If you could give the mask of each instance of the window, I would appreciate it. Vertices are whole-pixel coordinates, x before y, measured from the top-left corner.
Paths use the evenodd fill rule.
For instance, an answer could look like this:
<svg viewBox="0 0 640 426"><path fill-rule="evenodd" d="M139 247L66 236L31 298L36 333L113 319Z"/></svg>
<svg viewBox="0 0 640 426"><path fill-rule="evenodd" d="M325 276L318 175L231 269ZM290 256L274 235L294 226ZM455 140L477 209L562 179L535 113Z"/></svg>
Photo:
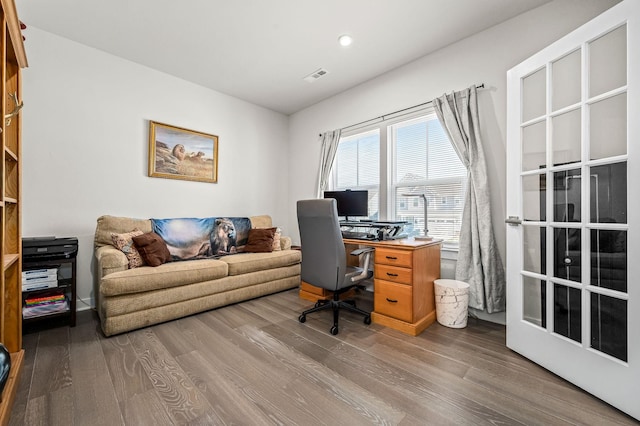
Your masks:
<svg viewBox="0 0 640 426"><path fill-rule="evenodd" d="M404 196L408 194L426 194L428 209L428 235L443 239L447 246L458 246L467 182L467 170L459 159L453 147L435 114L422 111L421 115L399 121L386 120L363 132L345 135L341 138L332 171L331 189L369 189L369 220L397 220L408 221L405 230L410 236L420 235L424 228L424 207L422 198Z"/></svg>
<svg viewBox="0 0 640 426"><path fill-rule="evenodd" d="M348 189L369 191L369 219L376 220L381 220L379 216L380 160L379 130L375 130L340 139L332 170L331 189L339 190Z"/></svg>

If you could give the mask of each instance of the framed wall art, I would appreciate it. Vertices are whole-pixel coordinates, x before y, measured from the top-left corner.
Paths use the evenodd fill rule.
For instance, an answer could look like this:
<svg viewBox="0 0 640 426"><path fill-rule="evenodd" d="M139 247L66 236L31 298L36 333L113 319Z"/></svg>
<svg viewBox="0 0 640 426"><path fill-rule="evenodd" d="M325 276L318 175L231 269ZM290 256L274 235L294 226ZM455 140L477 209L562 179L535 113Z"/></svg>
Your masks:
<svg viewBox="0 0 640 426"><path fill-rule="evenodd" d="M218 148L218 136L156 122L150 120L149 137L149 177L155 177L215 183L217 182Z"/></svg>

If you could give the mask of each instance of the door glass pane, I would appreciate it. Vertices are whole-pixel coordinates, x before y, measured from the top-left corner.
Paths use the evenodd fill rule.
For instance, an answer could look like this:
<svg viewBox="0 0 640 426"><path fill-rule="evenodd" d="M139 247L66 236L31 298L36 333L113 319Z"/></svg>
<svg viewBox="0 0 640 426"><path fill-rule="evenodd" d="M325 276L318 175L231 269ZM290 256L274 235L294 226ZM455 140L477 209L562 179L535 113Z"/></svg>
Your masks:
<svg viewBox="0 0 640 426"><path fill-rule="evenodd" d="M581 222L581 173L580 169L573 169L554 173L554 221L559 222Z"/></svg>
<svg viewBox="0 0 640 426"><path fill-rule="evenodd" d="M554 284L554 332L569 338L577 342L581 342L581 291L578 289L557 284Z"/></svg>
<svg viewBox="0 0 640 426"><path fill-rule="evenodd" d="M616 230L601 230L591 229L591 285L606 288L623 292L627 292L627 235L626 231Z"/></svg>
<svg viewBox="0 0 640 426"><path fill-rule="evenodd" d="M590 119L590 159L599 159L619 155L623 155L627 153L627 97L625 93L591 104L589 109Z"/></svg>
<svg viewBox="0 0 640 426"><path fill-rule="evenodd" d="M591 310L591 347L626 362L628 358L627 337L627 301L595 293L591 293L591 298L590 302Z"/></svg>
<svg viewBox="0 0 640 426"><path fill-rule="evenodd" d="M590 214L592 223L627 223L627 163L625 162L611 164L591 167L590 172Z"/></svg>
<svg viewBox="0 0 640 426"><path fill-rule="evenodd" d="M581 282L581 230L578 228L558 228L554 230L554 276L556 277L578 282Z"/></svg>
<svg viewBox="0 0 640 426"><path fill-rule="evenodd" d="M545 121L544 121L523 127L522 144L522 167L523 171L540 169L546 167L546 128Z"/></svg>
<svg viewBox="0 0 640 426"><path fill-rule="evenodd" d="M546 174L540 174L538 175L530 175L522 177L523 207L523 219L530 221L546 221Z"/></svg>
<svg viewBox="0 0 640 426"><path fill-rule="evenodd" d="M523 226L523 269L526 271L542 274L546 274L546 227L532 226Z"/></svg>
<svg viewBox="0 0 640 426"><path fill-rule="evenodd" d="M538 326L546 328L546 281L541 280L523 275L523 319Z"/></svg>
<svg viewBox="0 0 640 426"><path fill-rule="evenodd" d="M522 109L523 111L522 122L526 122L537 117L543 116L546 111L546 69L542 67L542 69L524 78L523 77Z"/></svg>
<svg viewBox="0 0 640 426"><path fill-rule="evenodd" d="M581 51L577 50L552 63L552 110L555 111L581 101Z"/></svg>
<svg viewBox="0 0 640 426"><path fill-rule="evenodd" d="M554 165L559 165L581 161L581 110L577 109L552 118L552 160Z"/></svg>
<svg viewBox="0 0 640 426"><path fill-rule="evenodd" d="M626 37L626 24L589 43L589 96L592 97L623 86L627 84L627 63L626 52L627 48Z"/></svg>

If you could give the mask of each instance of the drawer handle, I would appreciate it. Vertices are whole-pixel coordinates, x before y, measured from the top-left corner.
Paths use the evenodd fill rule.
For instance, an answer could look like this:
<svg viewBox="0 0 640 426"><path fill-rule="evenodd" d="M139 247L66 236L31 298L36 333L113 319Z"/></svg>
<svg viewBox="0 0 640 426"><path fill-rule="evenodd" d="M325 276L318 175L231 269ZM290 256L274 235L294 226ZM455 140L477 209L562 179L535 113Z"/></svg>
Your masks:
<svg viewBox="0 0 640 426"><path fill-rule="evenodd" d="M397 277L398 275L399 274L393 273L386 272L388 273L386 274L390 277Z"/></svg>
<svg viewBox="0 0 640 426"><path fill-rule="evenodd" d="M387 301L391 303L396 303L399 301L397 300L386 298Z"/></svg>
<svg viewBox="0 0 640 426"><path fill-rule="evenodd" d="M397 260L397 257L393 256L386 256L387 259L392 260Z"/></svg>

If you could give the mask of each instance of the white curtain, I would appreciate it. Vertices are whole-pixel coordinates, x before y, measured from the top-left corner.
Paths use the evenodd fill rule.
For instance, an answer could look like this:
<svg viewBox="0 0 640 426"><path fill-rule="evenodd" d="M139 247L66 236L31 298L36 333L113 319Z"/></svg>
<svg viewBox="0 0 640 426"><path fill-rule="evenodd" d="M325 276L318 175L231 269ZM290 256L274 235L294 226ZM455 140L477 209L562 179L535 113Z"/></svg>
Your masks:
<svg viewBox="0 0 640 426"><path fill-rule="evenodd" d="M506 285L504 267L497 247L491 222L490 195L487 172L480 134L477 101L477 86L472 86L468 89L442 96L433 100L435 111L442 125L446 130L458 155L468 171L468 186L462 219L459 250L455 275L456 279L470 284L469 307L485 310L489 313L504 311L506 299L505 289Z"/></svg>
<svg viewBox="0 0 640 426"><path fill-rule="evenodd" d="M326 189L332 165L336 154L341 132L339 129L338 130L328 131L320 135L321 145L321 151L319 172L316 198L322 198L324 189Z"/></svg>

